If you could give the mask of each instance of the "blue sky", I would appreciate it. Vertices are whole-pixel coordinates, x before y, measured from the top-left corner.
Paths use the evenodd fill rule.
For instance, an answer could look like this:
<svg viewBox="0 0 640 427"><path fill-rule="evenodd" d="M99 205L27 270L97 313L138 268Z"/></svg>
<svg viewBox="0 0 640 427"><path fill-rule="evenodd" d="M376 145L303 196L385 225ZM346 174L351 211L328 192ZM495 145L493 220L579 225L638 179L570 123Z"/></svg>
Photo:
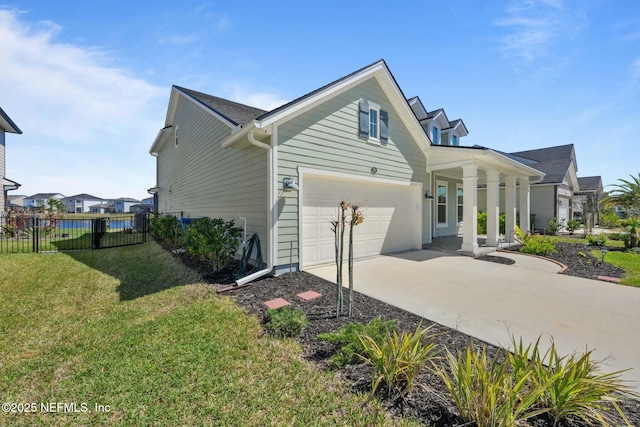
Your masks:
<svg viewBox="0 0 640 427"><path fill-rule="evenodd" d="M595 0L513 0L480 2L476 0L371 2L357 1L152 1L0 1L0 105L25 133L7 136L7 177L23 184L17 193L60 192L66 195L88 193L103 197L147 197L146 189L155 185L155 160L147 152L164 121L172 83L265 109L274 108L384 57L407 98L418 94L428 109L444 108L450 119L462 118L470 132L461 142L466 145L479 144L507 152L573 143L577 151L579 176L602 175L605 185L640 172L640 2Z"/></svg>

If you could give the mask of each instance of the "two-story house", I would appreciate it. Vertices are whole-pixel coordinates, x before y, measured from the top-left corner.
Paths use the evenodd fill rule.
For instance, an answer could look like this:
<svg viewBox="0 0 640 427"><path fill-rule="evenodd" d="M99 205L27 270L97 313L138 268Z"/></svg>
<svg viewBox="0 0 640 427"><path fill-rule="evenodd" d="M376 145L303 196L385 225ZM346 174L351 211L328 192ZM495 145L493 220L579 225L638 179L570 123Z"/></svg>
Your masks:
<svg viewBox="0 0 640 427"><path fill-rule="evenodd" d="M116 213L127 213L131 212L131 208L133 205L140 204L140 200L130 198L123 197L113 200L113 205Z"/></svg>
<svg viewBox="0 0 640 427"><path fill-rule="evenodd" d="M130 206L130 212L135 213L148 213L153 211L154 209L154 197L149 197L144 199L143 200L142 198L141 203Z"/></svg>
<svg viewBox="0 0 640 427"><path fill-rule="evenodd" d="M47 199L52 198L60 200L64 199L66 197L62 194L58 193L38 193L24 198L23 203L24 208L31 210L36 210L42 207Z"/></svg>
<svg viewBox="0 0 640 427"><path fill-rule="evenodd" d="M83 193L63 198L63 202L66 204L68 213L83 213L90 212L90 207L103 201L102 198L90 195L90 194Z"/></svg>
<svg viewBox="0 0 640 427"><path fill-rule="evenodd" d="M20 184L6 177L6 139L5 134L8 133L21 134L22 132L5 112L0 107L0 178L2 186L2 190L0 192L0 212L6 210L7 206L7 192L19 188Z"/></svg>
<svg viewBox="0 0 640 427"><path fill-rule="evenodd" d="M237 282L244 283L266 274L276 274L289 268L290 262L298 269L335 261L335 240L330 227L341 201L354 202L363 208L365 220L354 236L354 253L356 258L421 248L435 237L462 233L461 251L475 253L479 248L477 232L478 190L483 185L488 199L487 246L498 246L499 203L506 204L506 223L509 229L515 229L517 209L521 212L519 227L529 231L529 186L542 180L544 173L492 149L460 146L460 139L468 133L461 120L449 121L443 110L427 111L417 97L407 99L386 64L381 60L353 72L270 111L260 109L178 86L172 86L166 117L150 149L157 162L157 181L150 191L156 194L158 212L178 212L187 217L205 216L237 220L242 217L248 235L259 235L265 264L261 270ZM516 182L520 201L516 207ZM508 190L499 193L500 185Z"/></svg>

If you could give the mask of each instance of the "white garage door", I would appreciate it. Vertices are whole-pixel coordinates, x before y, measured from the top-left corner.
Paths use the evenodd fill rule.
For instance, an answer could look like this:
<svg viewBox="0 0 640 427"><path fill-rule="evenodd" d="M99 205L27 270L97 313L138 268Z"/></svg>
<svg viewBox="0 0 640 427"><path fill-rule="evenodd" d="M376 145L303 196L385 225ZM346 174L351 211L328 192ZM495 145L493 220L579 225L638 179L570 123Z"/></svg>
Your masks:
<svg viewBox="0 0 640 427"><path fill-rule="evenodd" d="M360 258L412 249L419 249L421 245L421 207L420 186L413 186L375 183L323 177L307 176L304 180L303 189L302 223L303 237L303 262L305 267L313 265L335 262L335 248L334 235L331 229L331 221L338 219L339 205L342 200L360 205L365 218L363 223L354 228L354 258ZM348 225L345 232L345 261L348 253Z"/></svg>

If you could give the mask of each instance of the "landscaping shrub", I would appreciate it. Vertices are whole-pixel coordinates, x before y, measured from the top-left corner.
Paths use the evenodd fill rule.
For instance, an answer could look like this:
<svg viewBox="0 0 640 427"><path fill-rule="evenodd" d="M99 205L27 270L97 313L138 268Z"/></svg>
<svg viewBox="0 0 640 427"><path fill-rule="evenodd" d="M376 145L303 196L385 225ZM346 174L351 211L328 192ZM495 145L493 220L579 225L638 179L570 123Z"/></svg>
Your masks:
<svg viewBox="0 0 640 427"><path fill-rule="evenodd" d="M329 360L331 368L338 369L350 364L354 364L361 360L360 354L364 354L365 349L358 336L363 335L369 336L379 345L395 328L396 324L395 320L383 321L378 317L369 322L367 325L351 322L339 328L338 332L319 334L317 340L333 343L339 349Z"/></svg>
<svg viewBox="0 0 640 427"><path fill-rule="evenodd" d="M305 314L299 309L293 309L288 306L277 309L267 309L267 321L265 324L265 329L271 334L279 338L292 338L300 336L303 330L308 325L308 320Z"/></svg>
<svg viewBox="0 0 640 427"><path fill-rule="evenodd" d="M559 230L561 225L556 217L552 217L554 218L549 218L548 223L546 229L546 233L552 235L556 235Z"/></svg>
<svg viewBox="0 0 640 427"><path fill-rule="evenodd" d="M193 222L186 232L187 248L189 253L210 264L214 267L216 271L220 271L226 264L230 257L238 250L240 243L240 238L243 232L242 228L234 226L234 220L226 221L222 219L201 218Z"/></svg>
<svg viewBox="0 0 640 427"><path fill-rule="evenodd" d="M372 381L372 394L375 394L381 384L385 385L389 396L396 390L400 395L410 391L417 375L427 362L434 359L436 344L430 339L434 336L427 334L432 327L422 328L421 322L417 327L415 332L404 332L399 336L395 329L390 335L389 333L379 345L374 338L367 335L359 335L360 340L364 349L362 359L373 366L374 370ZM423 338L428 342L423 344Z"/></svg>
<svg viewBox="0 0 640 427"><path fill-rule="evenodd" d="M531 236L531 238L526 241L520 249L520 252L527 253L540 256L544 256L556 253L555 245L555 241L552 239L540 236Z"/></svg>
<svg viewBox="0 0 640 427"><path fill-rule="evenodd" d="M621 226L621 220L615 212L611 210L611 211L604 212L600 215L599 224L601 227L610 228L615 228Z"/></svg>
<svg viewBox="0 0 640 427"><path fill-rule="evenodd" d="M609 233L608 236L610 240L619 241L625 240L624 239L624 237L622 233Z"/></svg>
<svg viewBox="0 0 640 427"><path fill-rule="evenodd" d="M527 368L520 373L521 378L517 379L510 373L509 359L499 362L495 359L489 363L486 353L486 346L480 351L476 351L469 346L464 353L460 353L456 356L447 351L447 359L449 370L437 368L436 372L442 379L453 400L456 407L465 423L474 423L479 427L511 427L517 425L523 420L546 412L534 406L544 391L539 388L528 388L526 382L532 372Z"/></svg>
<svg viewBox="0 0 640 427"><path fill-rule="evenodd" d="M487 234L487 212L480 211L482 212L478 212L477 219L478 217L478 224L477 229L478 234ZM505 234L506 225L506 216L504 212L499 215L499 233Z"/></svg>
<svg viewBox="0 0 640 427"><path fill-rule="evenodd" d="M628 244L625 238L625 248L633 248L638 246L638 233L640 230L640 218L629 218L623 222L623 225L628 232Z"/></svg>
<svg viewBox="0 0 640 427"><path fill-rule="evenodd" d="M176 249L184 246L185 242L185 237L178 218L173 215L155 215L151 218L150 227L152 233L156 238L165 242L174 249Z"/></svg>
<svg viewBox="0 0 640 427"><path fill-rule="evenodd" d="M621 395L636 395L619 377L622 372L604 373L599 372L599 363L591 360L591 350L579 356L560 356L552 341L550 349L543 355L539 352L539 337L535 344L524 347L521 340L517 346L513 338L514 352L508 357L516 380L524 380L529 389L536 389L540 391L536 405L550 414L555 425L571 416L579 418L590 425L594 422L608 426L606 402L614 402Z"/></svg>
<svg viewBox="0 0 640 427"><path fill-rule="evenodd" d="M479 211L477 215L477 233L483 235L487 233L487 212L481 211Z"/></svg>
<svg viewBox="0 0 640 427"><path fill-rule="evenodd" d="M583 223L579 220L575 219L572 219L567 221L567 223L566 227L569 232L569 234L574 234L575 230L579 229L582 224Z"/></svg>
<svg viewBox="0 0 640 427"><path fill-rule="evenodd" d="M603 246L607 243L608 237L606 233L600 233L599 235L595 235L589 234L585 236L589 246Z"/></svg>

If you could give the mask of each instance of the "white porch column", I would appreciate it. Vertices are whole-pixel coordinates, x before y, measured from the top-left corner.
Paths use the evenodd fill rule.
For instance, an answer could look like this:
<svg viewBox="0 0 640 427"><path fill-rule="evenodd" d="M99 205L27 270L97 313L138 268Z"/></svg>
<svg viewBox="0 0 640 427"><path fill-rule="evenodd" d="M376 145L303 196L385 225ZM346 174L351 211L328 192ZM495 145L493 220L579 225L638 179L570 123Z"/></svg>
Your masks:
<svg viewBox="0 0 640 427"><path fill-rule="evenodd" d="M519 184L520 198L519 202L520 206L520 212L519 225L522 231L525 232L530 231L530 186L528 177L519 177Z"/></svg>
<svg viewBox="0 0 640 427"><path fill-rule="evenodd" d="M487 172L487 188L486 192L487 202L487 239L486 246L498 246L499 236L499 171L491 170Z"/></svg>
<svg viewBox="0 0 640 427"><path fill-rule="evenodd" d="M505 236L507 241L513 242L513 235L516 223L516 178L513 176L506 176L505 179Z"/></svg>
<svg viewBox="0 0 640 427"><path fill-rule="evenodd" d="M478 180L477 165L473 164L463 165L463 219L464 225L462 251L467 252L475 253L478 247L477 238L477 184Z"/></svg>

